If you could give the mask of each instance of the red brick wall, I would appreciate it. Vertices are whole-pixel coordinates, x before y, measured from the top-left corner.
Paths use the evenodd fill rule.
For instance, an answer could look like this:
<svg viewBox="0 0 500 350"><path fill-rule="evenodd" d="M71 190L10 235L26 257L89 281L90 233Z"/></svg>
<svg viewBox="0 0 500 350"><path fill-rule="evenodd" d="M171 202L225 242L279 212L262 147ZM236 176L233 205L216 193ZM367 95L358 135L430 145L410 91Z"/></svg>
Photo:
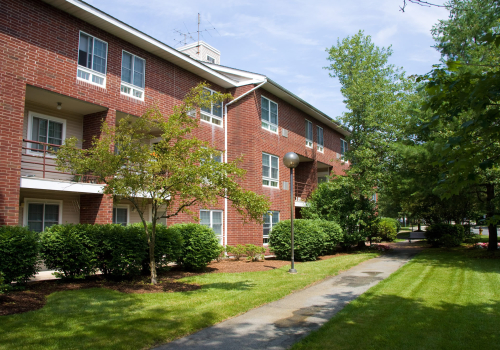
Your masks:
<svg viewBox="0 0 500 350"><path fill-rule="evenodd" d="M84 147L88 147L93 135L99 135L101 119L113 124L116 118L116 111L137 116L141 116L150 105L155 104L167 116L172 110L173 106L179 104L186 93L203 79L183 69L43 2L35 0L3 0L0 21L0 91L2 98L0 106L0 149L2 156L0 163L0 223L15 224L18 218L20 162L25 86L28 84L108 108L107 112L93 114L84 116ZM271 210L279 210L282 220L289 218L289 205L290 191L282 189L282 181L289 181L289 171L282 163L284 154L290 151L317 160L308 164L301 164L296 173L301 179L314 184L316 180L316 161L332 165L334 173L342 173L342 166L336 160L336 152L340 154L340 136L337 132L261 88L229 106L228 135L228 157L230 161L243 156L242 167L248 172L242 184L245 188L267 196L272 202ZM108 43L107 82L105 89L76 80L79 33L80 29ZM122 49L146 59L145 92L145 102L120 95ZM229 209L229 244L244 243L262 244L262 225L254 223L244 223L234 209ZM111 222L112 202L108 196L81 195L81 222ZM278 135L261 128L260 113L260 102L261 94L278 103L279 119ZM280 160L279 189L262 187L262 151L278 156ZM200 128L194 131L194 135L206 141L219 150L224 150L224 129L201 121ZM305 147L305 118L313 122L314 140L316 141L316 125L324 127L325 153L316 152L316 142L312 150ZM240 96L255 86L244 86L229 91L235 96ZM186 214L169 220L168 224L193 220ZM223 199L210 209L223 209ZM289 130L288 138L281 136L281 128ZM224 92L220 86L211 83L211 89ZM199 217L199 207L192 207L192 211Z"/></svg>

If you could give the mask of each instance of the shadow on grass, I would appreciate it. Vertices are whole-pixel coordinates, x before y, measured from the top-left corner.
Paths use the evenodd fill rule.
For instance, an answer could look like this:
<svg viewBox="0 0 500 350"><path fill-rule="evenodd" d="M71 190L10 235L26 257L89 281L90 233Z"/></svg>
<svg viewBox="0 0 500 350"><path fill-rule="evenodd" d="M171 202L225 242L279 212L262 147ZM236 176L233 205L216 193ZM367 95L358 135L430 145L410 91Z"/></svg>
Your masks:
<svg viewBox="0 0 500 350"><path fill-rule="evenodd" d="M211 312L199 312L192 318L182 312L183 306L162 307L162 300L169 297L166 293L157 298L149 293L152 300L145 301L144 295L126 294L99 288L74 291L56 292L49 296L48 304L42 310L15 315L0 317L0 349L123 349L139 349L164 342L170 338L201 328L206 327L218 321L215 314ZM168 332L174 328L176 332Z"/></svg>
<svg viewBox="0 0 500 350"><path fill-rule="evenodd" d="M302 349L321 349L328 348L328 344L335 344L335 349L490 349L499 348L500 335L496 329L500 321L500 301L473 303L462 305L444 301L431 302L424 300L405 298L393 295L385 295L373 296L368 292L361 298L351 303L318 331L312 334L292 348L293 350Z"/></svg>

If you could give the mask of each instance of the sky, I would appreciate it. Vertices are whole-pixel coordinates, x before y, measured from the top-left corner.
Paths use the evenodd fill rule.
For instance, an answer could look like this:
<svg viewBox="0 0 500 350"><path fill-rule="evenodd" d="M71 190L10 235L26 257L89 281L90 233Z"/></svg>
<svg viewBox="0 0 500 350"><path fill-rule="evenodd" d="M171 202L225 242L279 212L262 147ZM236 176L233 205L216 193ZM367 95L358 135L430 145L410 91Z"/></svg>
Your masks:
<svg viewBox="0 0 500 350"><path fill-rule="evenodd" d="M266 75L337 121L345 109L339 83L336 79L329 77L328 70L322 68L328 65L326 49L336 44L338 38L354 35L360 30L371 36L374 43L380 47L392 46L393 54L389 62L404 69L409 75L427 73L440 59L439 53L432 47L434 43L430 30L439 19L447 19L449 13L445 9L408 4L404 12L399 11L404 0L360 0L356 1L336 0L226 0L222 1L190 0L175 1L159 0L84 0L89 4L175 48L182 46L179 42L183 37L176 32L196 32L199 12L201 20L202 35L201 39L221 51L221 65ZM443 0L436 0L436 4L442 4ZM197 40L196 33L191 36Z"/></svg>

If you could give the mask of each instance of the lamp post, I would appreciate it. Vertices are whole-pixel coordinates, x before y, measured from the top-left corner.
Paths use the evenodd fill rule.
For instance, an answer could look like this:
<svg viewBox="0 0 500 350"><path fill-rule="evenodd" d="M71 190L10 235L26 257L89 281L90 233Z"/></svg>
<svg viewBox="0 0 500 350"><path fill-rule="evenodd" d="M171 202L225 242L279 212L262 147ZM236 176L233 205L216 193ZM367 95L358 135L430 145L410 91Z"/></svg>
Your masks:
<svg viewBox="0 0 500 350"><path fill-rule="evenodd" d="M294 207L293 176L293 169L297 167L300 161L298 155L293 152L289 152L283 157L283 162L286 167L290 169L290 198L291 220L291 268L288 272L294 274L298 272L294 267L294 211Z"/></svg>

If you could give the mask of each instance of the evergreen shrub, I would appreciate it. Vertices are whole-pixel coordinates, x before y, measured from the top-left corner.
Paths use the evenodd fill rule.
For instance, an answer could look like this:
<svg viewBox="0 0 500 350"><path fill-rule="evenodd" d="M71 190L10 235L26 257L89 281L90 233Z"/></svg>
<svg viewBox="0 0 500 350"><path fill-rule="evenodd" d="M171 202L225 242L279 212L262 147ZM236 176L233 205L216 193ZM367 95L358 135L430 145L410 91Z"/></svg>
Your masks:
<svg viewBox="0 0 500 350"><path fill-rule="evenodd" d="M434 247L455 247L460 245L464 241L465 237L464 230L463 226L459 225L443 224L435 224L427 227L425 234L427 241Z"/></svg>

